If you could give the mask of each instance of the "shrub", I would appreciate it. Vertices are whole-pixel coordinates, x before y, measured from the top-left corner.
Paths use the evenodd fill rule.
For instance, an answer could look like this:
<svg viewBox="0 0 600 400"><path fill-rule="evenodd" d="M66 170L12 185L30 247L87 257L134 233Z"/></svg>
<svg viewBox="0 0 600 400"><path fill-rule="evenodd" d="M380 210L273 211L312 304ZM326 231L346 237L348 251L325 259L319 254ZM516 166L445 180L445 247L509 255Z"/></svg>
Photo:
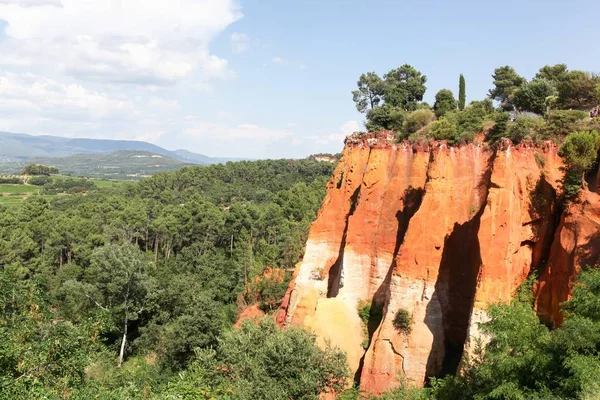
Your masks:
<svg viewBox="0 0 600 400"><path fill-rule="evenodd" d="M445 140L452 144L457 140L458 136L458 128L456 124L452 118L443 117L433 123L431 127L431 134L434 139L439 140Z"/></svg>
<svg viewBox="0 0 600 400"><path fill-rule="evenodd" d="M402 309L398 309L394 317L393 321L393 325L398 332L402 333L409 334L412 329L411 324L412 326L412 318L410 314L407 310Z"/></svg>
<svg viewBox="0 0 600 400"><path fill-rule="evenodd" d="M532 139L543 133L545 126L544 120L535 114L529 113L519 114L515 122L509 125L507 131L507 136L516 144L527 138Z"/></svg>
<svg viewBox="0 0 600 400"><path fill-rule="evenodd" d="M240 328L225 332L214 350L198 350L196 359L184 373L176 375L169 384L165 398L181 398L181 393L191 393L187 398L227 398L243 400L258 399L317 399L322 392L340 392L344 387L348 374L345 353L327 346L324 350L317 345L315 336L298 327L290 327L284 330L277 327L272 319L264 318L256 324L246 320Z"/></svg>
<svg viewBox="0 0 600 400"><path fill-rule="evenodd" d="M403 130L406 136L416 132L425 127L434 121L435 117L434 113L430 110L426 109L420 109L410 113L406 118L403 125Z"/></svg>
<svg viewBox="0 0 600 400"><path fill-rule="evenodd" d="M459 128L459 132L467 132L476 133L482 130L482 124L485 119L490 117L494 112L492 102L482 101L477 101L472 103L462 111L456 113L456 121Z"/></svg>
<svg viewBox="0 0 600 400"><path fill-rule="evenodd" d="M357 310L358 314L362 321L365 326L368 324L371 311L371 302L367 300L360 300L358 304Z"/></svg>
<svg viewBox="0 0 600 400"><path fill-rule="evenodd" d="M510 118L510 114L506 112L502 112L497 114L494 119L495 120L495 124L493 128L490 132L491 138L490 136L491 141L495 142L504 137L507 137L507 132L508 122Z"/></svg>
<svg viewBox="0 0 600 400"><path fill-rule="evenodd" d="M405 112L400 108L392 106L388 104L384 104L383 106L370 109L367 113L367 121L366 126L368 131L372 132L384 129L399 131L401 130L406 116Z"/></svg>
<svg viewBox="0 0 600 400"><path fill-rule="evenodd" d="M28 184L36 186L42 186L53 183L52 182L52 178L48 176L42 176L33 176L28 179Z"/></svg>
<svg viewBox="0 0 600 400"><path fill-rule="evenodd" d="M23 179L18 177L0 177L0 184L23 184Z"/></svg>
<svg viewBox="0 0 600 400"><path fill-rule="evenodd" d="M573 133L568 136L564 144L561 148L559 154L562 157L566 167L566 172L563 183L564 192L567 199L572 198L577 192L581 186L583 181L583 175L593 167L597 160L600 143L600 134L596 131L582 131Z"/></svg>
<svg viewBox="0 0 600 400"><path fill-rule="evenodd" d="M548 115L546 132L551 135L558 135L565 136L575 131L580 127L581 121L588 117L588 113L583 111L575 110L555 110Z"/></svg>

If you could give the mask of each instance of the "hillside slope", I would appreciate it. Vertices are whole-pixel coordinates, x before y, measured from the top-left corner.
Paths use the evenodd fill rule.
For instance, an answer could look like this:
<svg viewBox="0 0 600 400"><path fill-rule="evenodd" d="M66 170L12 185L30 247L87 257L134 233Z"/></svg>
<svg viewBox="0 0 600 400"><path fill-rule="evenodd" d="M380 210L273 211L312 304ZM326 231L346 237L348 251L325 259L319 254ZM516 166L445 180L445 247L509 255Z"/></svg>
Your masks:
<svg viewBox="0 0 600 400"><path fill-rule="evenodd" d="M173 158L160 154L144 151L119 151L106 154L81 154L64 157L36 157L23 161L4 163L0 163L0 173L18 174L26 164L31 163L47 165L57 167L62 173L66 174L98 178L117 179L135 179L150 176L162 172L175 171L191 163L185 163Z"/></svg>

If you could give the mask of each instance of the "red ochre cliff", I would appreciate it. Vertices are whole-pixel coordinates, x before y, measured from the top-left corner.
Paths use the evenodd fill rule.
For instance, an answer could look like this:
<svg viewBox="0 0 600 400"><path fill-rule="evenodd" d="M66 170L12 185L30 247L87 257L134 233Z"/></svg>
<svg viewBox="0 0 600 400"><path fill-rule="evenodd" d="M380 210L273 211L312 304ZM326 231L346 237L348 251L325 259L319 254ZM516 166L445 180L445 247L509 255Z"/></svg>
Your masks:
<svg viewBox="0 0 600 400"><path fill-rule="evenodd" d="M328 342L345 350L356 381L367 391L380 393L398 385L401 379L422 386L426 378L456 371L463 354L478 335L477 324L487 319L486 308L491 303L508 300L533 270L541 274L536 289L537 306L541 316L549 322L560 323L559 304L567 299L574 275L581 266L596 262L600 248L600 196L586 190L579 202L562 211L557 201L562 162L553 143L513 145L508 139L493 148L481 143L452 147L440 141L422 147L395 142L393 131L349 135L340 161L328 185L322 208L310 231L304 258L289 289L279 319L279 323L302 325L315 332L321 344ZM408 311L412 319L410 334L394 328L393 319L399 309ZM366 328L356 311L360 301L371 303L371 317Z"/></svg>

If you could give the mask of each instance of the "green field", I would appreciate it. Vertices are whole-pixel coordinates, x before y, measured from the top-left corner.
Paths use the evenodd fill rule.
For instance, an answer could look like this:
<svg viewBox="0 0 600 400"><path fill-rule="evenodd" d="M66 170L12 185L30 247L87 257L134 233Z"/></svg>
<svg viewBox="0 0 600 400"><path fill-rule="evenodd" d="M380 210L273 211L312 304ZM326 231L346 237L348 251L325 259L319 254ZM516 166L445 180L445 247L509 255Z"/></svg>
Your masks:
<svg viewBox="0 0 600 400"><path fill-rule="evenodd" d="M0 203L8 207L15 207L19 205L24 199L33 194L40 192L41 188L34 186L21 185L13 184L0 184Z"/></svg>
<svg viewBox="0 0 600 400"><path fill-rule="evenodd" d="M102 189L105 188L113 188L123 184L123 181L106 180L96 179L92 179L92 180L97 187Z"/></svg>
<svg viewBox="0 0 600 400"><path fill-rule="evenodd" d="M28 197L37 193L41 193L42 189L41 187L29 185L9 184L0 184L0 203L7 207L16 207L24 200ZM92 179L93 182L99 189L114 188L124 183L121 181L117 181L97 179ZM71 177L59 176L54 176L54 181ZM49 198L54 197L54 195L43 195L43 197Z"/></svg>

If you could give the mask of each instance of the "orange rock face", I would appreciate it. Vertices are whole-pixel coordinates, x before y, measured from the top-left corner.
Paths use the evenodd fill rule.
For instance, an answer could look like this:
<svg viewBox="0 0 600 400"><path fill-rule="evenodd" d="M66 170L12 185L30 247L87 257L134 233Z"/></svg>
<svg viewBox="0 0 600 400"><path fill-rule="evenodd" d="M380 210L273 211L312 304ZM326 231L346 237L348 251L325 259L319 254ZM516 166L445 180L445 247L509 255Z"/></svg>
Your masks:
<svg viewBox="0 0 600 400"><path fill-rule="evenodd" d="M590 244L599 249L600 207L596 194L591 193L578 211L559 218L558 191L562 165L555 146L549 143L539 146L502 142L493 150L480 143L454 147L434 142L424 148L394 142L393 132L383 132L348 136L343 155L331 180L320 212L310 231L304 259L299 266L279 321L300 324L315 332L321 344L327 341L345 350L356 381L365 390L376 394L397 386L401 379L421 386L428 377L456 371L463 354L478 335L477 323L487 320L486 308L491 303L508 300L532 271L543 273L537 296L539 311L555 318L559 303L568 297L569 282L581 261L573 261L573 249ZM410 329L398 329L393 322L400 309L410 314ZM371 303L371 314L366 327L356 309L364 303Z"/></svg>
<svg viewBox="0 0 600 400"><path fill-rule="evenodd" d="M560 310L560 304L568 300L574 277L582 267L600 265L600 195L590 191L583 191L576 202L567 206L560 219L560 224L555 235L547 268L540 278L537 286L536 300L538 312L541 317L554 325L559 325L563 320Z"/></svg>

